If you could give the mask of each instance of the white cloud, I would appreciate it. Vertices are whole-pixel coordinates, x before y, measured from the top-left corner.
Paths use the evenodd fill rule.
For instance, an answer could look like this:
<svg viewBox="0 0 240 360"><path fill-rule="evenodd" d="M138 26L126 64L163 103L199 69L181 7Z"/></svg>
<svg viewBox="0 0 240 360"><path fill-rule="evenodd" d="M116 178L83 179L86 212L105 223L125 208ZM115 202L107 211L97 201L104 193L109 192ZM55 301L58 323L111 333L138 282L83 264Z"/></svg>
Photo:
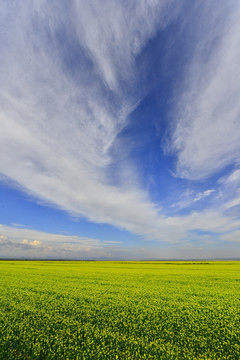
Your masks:
<svg viewBox="0 0 240 360"><path fill-rule="evenodd" d="M237 197L225 203L223 206L224 209L229 209L235 206L236 206L240 205L240 197Z"/></svg>
<svg viewBox="0 0 240 360"><path fill-rule="evenodd" d="M141 0L133 1L129 4L121 2L115 2L107 0L103 2L97 1L92 2L78 1L74 2L74 13L78 16L73 17L80 43L86 48L105 82L111 90L119 91L120 82L127 82L129 87L129 82L134 81L135 64L135 57L149 38L155 34L156 29L161 29L168 23L170 18L173 18L178 8L174 1L150 1L146 2Z"/></svg>
<svg viewBox="0 0 240 360"><path fill-rule="evenodd" d="M232 183L239 183L240 181L240 169L237 169L235 170L229 175L223 177L219 179L219 183L222 184L231 184L232 186Z"/></svg>
<svg viewBox="0 0 240 360"><path fill-rule="evenodd" d="M222 235L216 239L212 238L211 234L202 235L192 234L187 234L187 229L192 220L197 225L201 225L200 222L205 222L205 229L212 228L213 222L221 220L218 214L205 214L204 218L198 220L199 214L194 214L191 218L179 219L173 218L166 221L162 231L163 239L169 242L159 247L157 243L151 247L127 246L116 241L104 241L78 236L46 233L34 230L5 226L0 224L0 258L59 259L123 259L178 259L222 257L239 257L239 229L234 230L230 229L228 234ZM228 245L221 245L221 242L228 243ZM174 242L174 246L170 245ZM215 229L217 229L216 222Z"/></svg>
<svg viewBox="0 0 240 360"><path fill-rule="evenodd" d="M240 243L240 230L236 230L238 231L235 231L225 234L222 235L221 238L222 241L227 241L227 242L231 241L232 242ZM237 253L236 251L236 256L240 256L240 250L239 248Z"/></svg>
<svg viewBox="0 0 240 360"><path fill-rule="evenodd" d="M180 199L179 201L171 205L171 207L175 208L182 209L190 207L194 203L199 201L211 195L211 194L216 191L213 189L206 190L202 192L197 193L192 190L188 189L181 194Z"/></svg>
<svg viewBox="0 0 240 360"><path fill-rule="evenodd" d="M9 238L5 235L0 235L0 245L4 245L9 244Z"/></svg>
<svg viewBox="0 0 240 360"><path fill-rule="evenodd" d="M193 200L193 202L195 202L207 197L212 194L215 190L213 189L208 189L210 190L206 190L203 192L197 193Z"/></svg>
<svg viewBox="0 0 240 360"><path fill-rule="evenodd" d="M136 176L127 162L119 171L126 172L130 178L129 183L134 183L135 190L123 181L124 177L119 176L120 184L115 185L109 175L108 166L115 163L110 151L120 130L126 125L129 115L142 95L137 86L137 75L134 65L135 57L147 41L158 30L164 27L175 16L178 6L174 2L164 1L134 1L129 4L125 2L93 2L77 1L69 2L26 1L13 4L2 3L1 18L2 27L0 45L1 88L0 93L1 108L0 113L0 172L13 181L25 191L48 203L53 204L76 215L82 215L93 221L110 223L147 236L152 233L151 227L158 222L158 211L145 192L139 188ZM124 146L120 146L118 151L125 151ZM116 165L116 178L118 173Z"/></svg>
<svg viewBox="0 0 240 360"><path fill-rule="evenodd" d="M147 247L131 246L127 246L117 241L104 241L79 236L56 234L51 234L33 230L0 225L0 248L1 258L18 258L41 259L77 259L81 260L88 259L173 259L187 259L192 258L205 259L220 257L239 257L239 231L240 223L236 229L229 228L227 233L216 238L210 234L200 235L193 233L188 233L189 224L200 226L205 223L205 230L213 229L222 231L223 227L227 231L226 220L215 213L206 213L201 219L198 214L194 214L190 217L186 218L169 218L164 224L161 234L166 243L159 247L157 243ZM220 226L219 220L223 221Z"/></svg>
<svg viewBox="0 0 240 360"><path fill-rule="evenodd" d="M235 169L235 170L231 172L231 173L221 177L218 181L218 185L219 189L218 194L219 200L219 204L223 210L228 212L231 211L233 215L238 216L238 209L232 209L237 206L240 205L240 173L239 169Z"/></svg>
<svg viewBox="0 0 240 360"><path fill-rule="evenodd" d="M32 246L40 246L42 244L41 241L35 240L30 241L26 239L25 239L23 240L22 240L21 244L25 244L29 245L28 244Z"/></svg>
<svg viewBox="0 0 240 360"><path fill-rule="evenodd" d="M34 230L13 227L2 225L0 225L0 241L1 257L22 258L20 257L29 258L65 258L69 259L73 258L77 259L96 258L104 257L105 258L111 258L113 254L117 254L119 243L114 241L109 242L101 241L98 239L69 235L56 234L46 233Z"/></svg>
<svg viewBox="0 0 240 360"><path fill-rule="evenodd" d="M201 17L198 11L192 14L199 27L199 36L196 40L195 52L191 60L185 75L182 88L179 93L180 97L175 114L176 124L172 137L172 147L177 153L177 166L176 171L178 176L189 179L201 179L206 178L228 166L239 162L240 144L240 105L239 98L240 94L239 69L240 49L239 45L240 39L240 3L235 1L225 2L221 1L201 4Z"/></svg>

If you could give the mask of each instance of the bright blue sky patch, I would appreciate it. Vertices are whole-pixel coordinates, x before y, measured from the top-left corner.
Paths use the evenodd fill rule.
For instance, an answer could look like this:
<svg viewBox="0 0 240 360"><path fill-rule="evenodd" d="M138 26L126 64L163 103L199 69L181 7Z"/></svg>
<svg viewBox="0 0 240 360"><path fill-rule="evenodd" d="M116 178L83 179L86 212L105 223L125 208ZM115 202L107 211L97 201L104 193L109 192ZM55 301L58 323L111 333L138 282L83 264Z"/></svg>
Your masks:
<svg viewBox="0 0 240 360"><path fill-rule="evenodd" d="M10 0L2 3L0 13L0 78L1 82L0 97L1 106L0 125L0 257L33 258L103 259L240 258L239 240L240 236L240 80L239 70L240 52L240 4L235 0L206 2L178 0L146 1L52 1L26 1L17 3Z"/></svg>

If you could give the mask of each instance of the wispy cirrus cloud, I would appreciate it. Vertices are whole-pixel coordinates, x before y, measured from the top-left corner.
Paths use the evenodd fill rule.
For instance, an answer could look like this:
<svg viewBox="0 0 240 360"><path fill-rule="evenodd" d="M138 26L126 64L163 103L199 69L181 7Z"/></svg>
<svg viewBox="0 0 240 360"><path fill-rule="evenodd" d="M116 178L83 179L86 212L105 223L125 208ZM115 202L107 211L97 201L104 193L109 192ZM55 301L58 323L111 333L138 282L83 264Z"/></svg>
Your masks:
<svg viewBox="0 0 240 360"><path fill-rule="evenodd" d="M197 193L192 190L188 189L181 194L181 197L179 201L171 205L171 207L176 208L182 209L187 208L194 204L195 203L208 197L213 193L216 191L213 189L209 189L202 192L199 192Z"/></svg>
<svg viewBox="0 0 240 360"><path fill-rule="evenodd" d="M238 185L240 182L240 169L235 169L233 172L227 175L220 178L219 181L220 184L226 185L230 184L232 186L233 184Z"/></svg>
<svg viewBox="0 0 240 360"><path fill-rule="evenodd" d="M127 122L129 115L142 95L137 86L137 69L134 65L135 58L148 39L160 29L166 26L175 14L177 7L170 1L154 2L117 2L107 1L103 3L78 1L66 2L33 2L27 1L23 3L4 3L1 13L1 20L4 30L1 34L0 51L1 81L0 99L1 103L0 122L1 129L0 140L0 172L17 183L27 192L36 196L40 199L77 215L85 216L92 221L110 223L138 233L148 234L152 223L156 223L158 216L157 208L149 199L148 194L139 187L136 174L130 170L127 162L121 168L117 187L109 175L108 167L114 163L111 148L121 130ZM122 168L127 168L128 175L135 184L135 191L121 180ZM119 144L119 151L124 151L124 145ZM119 176L117 167L115 176ZM173 11L169 13L169 5Z"/></svg>
<svg viewBox="0 0 240 360"><path fill-rule="evenodd" d="M192 15L198 30L194 31L196 37L193 49L193 55L187 63L187 67L179 94L178 103L174 115L176 123L171 140L171 146L177 154L177 162L176 171L177 175L183 178L197 180L207 178L228 166L239 163L240 141L240 107L239 98L240 94L239 69L240 50L239 46L240 36L240 27L239 23L240 9L239 3L235 1L223 2L214 1L210 3L198 4L193 8ZM201 9L199 18L199 5Z"/></svg>

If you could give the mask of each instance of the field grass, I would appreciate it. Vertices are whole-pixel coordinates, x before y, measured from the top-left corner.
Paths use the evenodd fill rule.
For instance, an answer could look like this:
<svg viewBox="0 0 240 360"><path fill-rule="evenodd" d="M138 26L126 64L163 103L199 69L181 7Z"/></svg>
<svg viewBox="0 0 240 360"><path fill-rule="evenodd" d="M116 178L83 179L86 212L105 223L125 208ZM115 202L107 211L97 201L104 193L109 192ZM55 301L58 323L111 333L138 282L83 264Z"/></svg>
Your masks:
<svg viewBox="0 0 240 360"><path fill-rule="evenodd" d="M69 359L104 359L108 360L141 359L219 359L240 359L240 262L167 262L98 262L0 261L0 360Z"/></svg>

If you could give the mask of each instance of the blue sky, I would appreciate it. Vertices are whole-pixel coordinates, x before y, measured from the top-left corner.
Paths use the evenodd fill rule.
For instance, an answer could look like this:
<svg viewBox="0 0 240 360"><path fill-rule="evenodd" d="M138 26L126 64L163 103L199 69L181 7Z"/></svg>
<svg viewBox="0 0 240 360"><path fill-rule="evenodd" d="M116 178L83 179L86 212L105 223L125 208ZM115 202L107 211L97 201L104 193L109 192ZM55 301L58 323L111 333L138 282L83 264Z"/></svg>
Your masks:
<svg viewBox="0 0 240 360"><path fill-rule="evenodd" d="M65 1L27 0L20 2L9 0L1 3L0 18L0 107L0 257L8 258L125 259L139 259L240 258L240 75L239 71L240 53L240 5L238 0L189 1L185 0L87 1L77 0Z"/></svg>

